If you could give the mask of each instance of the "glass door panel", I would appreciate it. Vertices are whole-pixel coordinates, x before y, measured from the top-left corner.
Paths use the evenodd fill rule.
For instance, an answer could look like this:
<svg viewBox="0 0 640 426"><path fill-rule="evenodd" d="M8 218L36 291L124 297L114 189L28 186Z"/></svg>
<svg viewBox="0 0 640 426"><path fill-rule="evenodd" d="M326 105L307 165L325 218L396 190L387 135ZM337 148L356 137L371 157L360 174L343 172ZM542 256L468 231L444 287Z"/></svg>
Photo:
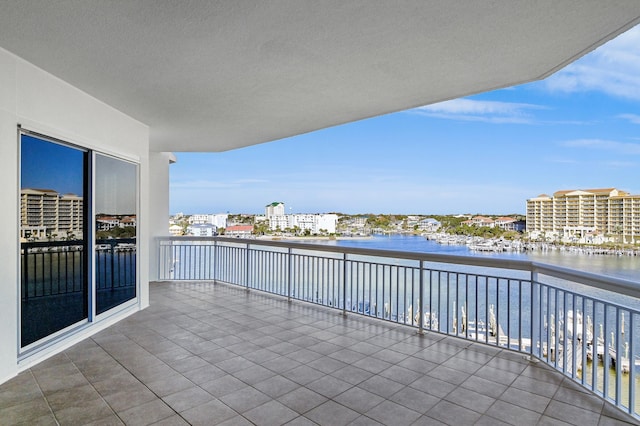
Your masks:
<svg viewBox="0 0 640 426"><path fill-rule="evenodd" d="M138 170L136 164L99 154L95 154L94 168L95 174L95 233L96 237L95 248L96 313L99 314L136 297L137 277L136 261L137 249L136 239L137 221L137 182Z"/></svg>
<svg viewBox="0 0 640 426"><path fill-rule="evenodd" d="M86 221L86 205L88 182L88 152L59 142L30 134L20 133L21 153L20 233L21 285L20 289L21 317L21 348L27 346L88 318L88 277Z"/></svg>

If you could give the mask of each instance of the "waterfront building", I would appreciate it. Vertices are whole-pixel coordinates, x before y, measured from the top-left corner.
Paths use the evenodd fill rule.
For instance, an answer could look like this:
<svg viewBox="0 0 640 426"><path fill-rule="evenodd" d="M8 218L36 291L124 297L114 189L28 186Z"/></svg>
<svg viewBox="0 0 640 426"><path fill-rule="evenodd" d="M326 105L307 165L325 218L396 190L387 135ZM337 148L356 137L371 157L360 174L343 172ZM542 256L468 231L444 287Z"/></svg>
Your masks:
<svg viewBox="0 0 640 426"><path fill-rule="evenodd" d="M214 225L204 223L206 224L195 224L187 226L187 231L188 235L202 237L211 237L217 235L217 230L218 228Z"/></svg>
<svg viewBox="0 0 640 426"><path fill-rule="evenodd" d="M302 232L308 231L312 234L328 233L332 234L336 232L338 218L337 214L285 214L285 206L283 202L275 202L268 204L265 208L265 218L269 223L269 229L273 231L282 231L286 229L298 229Z"/></svg>
<svg viewBox="0 0 640 426"><path fill-rule="evenodd" d="M169 227L169 234L172 236L181 236L183 233L183 227L179 225L175 224L171 224Z"/></svg>
<svg viewBox="0 0 640 426"><path fill-rule="evenodd" d="M611 241L630 243L636 243L640 241L640 195L633 195L615 188L602 188L600 189L572 190L557 191L551 196L543 194L527 200L526 227L527 231L534 238L542 236L552 239L559 239L566 242L586 242L598 235L604 235Z"/></svg>
<svg viewBox="0 0 640 426"><path fill-rule="evenodd" d="M253 232L253 225L234 225L228 226L225 230L225 236L229 237L246 238L250 237Z"/></svg>
<svg viewBox="0 0 640 426"><path fill-rule="evenodd" d="M356 216L351 219L350 225L356 227L363 228L366 226L368 217L366 216Z"/></svg>
<svg viewBox="0 0 640 426"><path fill-rule="evenodd" d="M615 239L621 239L626 243L636 243L640 242L640 195L631 195L622 194L610 198L608 205L608 220L607 233Z"/></svg>
<svg viewBox="0 0 640 426"><path fill-rule="evenodd" d="M332 234L336 232L338 217L336 214L315 214L314 217L314 228L312 228L312 233L320 233L323 231L326 233Z"/></svg>
<svg viewBox="0 0 640 426"><path fill-rule="evenodd" d="M109 216L100 216L96 218L96 227L98 231L108 231L120 225L120 221L117 217Z"/></svg>
<svg viewBox="0 0 640 426"><path fill-rule="evenodd" d="M371 232L367 225L367 221L368 217L364 215L360 215L358 216L340 216L336 225L336 231L343 235L347 236L352 235L369 235Z"/></svg>
<svg viewBox="0 0 640 426"><path fill-rule="evenodd" d="M123 227L136 227L137 223L137 219L136 216L131 215L133 216L127 216L123 217L120 221L120 226Z"/></svg>
<svg viewBox="0 0 640 426"><path fill-rule="evenodd" d="M433 232L437 231L440 227L442 223L433 218L427 218L418 222L418 230L428 232Z"/></svg>
<svg viewBox="0 0 640 426"><path fill-rule="evenodd" d="M285 215L275 215L268 217L269 229L273 231L279 230L283 230L290 227L289 224L289 218Z"/></svg>
<svg viewBox="0 0 640 426"><path fill-rule="evenodd" d="M496 226L503 230L508 231L512 231L521 232L525 230L525 221L519 220L512 217L499 217L494 220Z"/></svg>
<svg viewBox="0 0 640 426"><path fill-rule="evenodd" d="M302 232L308 231L312 234L326 233L331 234L336 232L338 217L336 214L291 214L287 215L276 215L269 217L269 229L273 231L298 228Z"/></svg>
<svg viewBox="0 0 640 426"><path fill-rule="evenodd" d="M494 220L488 217L484 216L475 216L470 219L466 221L462 222L462 224L472 226L483 227L487 227L492 228L496 226L496 224Z"/></svg>
<svg viewBox="0 0 640 426"><path fill-rule="evenodd" d="M285 207L283 202L273 202L265 206L265 214L268 219L273 216L284 216L285 214Z"/></svg>
<svg viewBox="0 0 640 426"><path fill-rule="evenodd" d="M48 237L65 238L73 235L82 236L83 220L83 197L72 194L62 194L50 189L39 189L23 188L21 192L20 208L21 218L20 234L22 239L27 239L31 238L40 239Z"/></svg>
<svg viewBox="0 0 640 426"><path fill-rule="evenodd" d="M96 230L101 231L109 231L113 229L118 227L122 228L129 227L137 227L137 220L135 215L119 216L115 216L99 214L100 215L96 215Z"/></svg>
<svg viewBox="0 0 640 426"><path fill-rule="evenodd" d="M209 215L207 214L194 214L188 217L188 223L192 225L195 224L202 224L207 223L209 219Z"/></svg>
<svg viewBox="0 0 640 426"><path fill-rule="evenodd" d="M208 224L216 226L218 228L226 228L227 224L227 220L229 215L225 213L221 213L217 214L195 214L190 216L188 220L190 225L201 224Z"/></svg>

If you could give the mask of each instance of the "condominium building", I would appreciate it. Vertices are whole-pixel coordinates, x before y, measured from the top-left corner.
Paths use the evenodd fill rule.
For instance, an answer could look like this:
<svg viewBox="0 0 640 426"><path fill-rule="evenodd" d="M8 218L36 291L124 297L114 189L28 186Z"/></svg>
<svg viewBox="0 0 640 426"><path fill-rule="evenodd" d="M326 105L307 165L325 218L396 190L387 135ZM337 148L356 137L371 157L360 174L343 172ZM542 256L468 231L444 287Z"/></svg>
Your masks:
<svg viewBox="0 0 640 426"><path fill-rule="evenodd" d="M621 238L623 242L632 243L640 243L640 195L619 195L610 199L609 204L609 212L608 233L616 238Z"/></svg>
<svg viewBox="0 0 640 426"><path fill-rule="evenodd" d="M203 224L208 224L213 225L217 228L227 228L227 220L229 215L225 213L220 213L218 214L195 214L190 216L188 220L190 225Z"/></svg>
<svg viewBox="0 0 640 426"><path fill-rule="evenodd" d="M338 216L334 214L285 214L285 205L281 202L273 202L265 207L265 216L269 223L269 227L272 231L298 228L303 232L307 230L313 234L324 233L335 233L336 231Z"/></svg>
<svg viewBox="0 0 640 426"><path fill-rule="evenodd" d="M30 238L40 239L49 236L55 236L62 238L73 236L81 237L83 232L83 198L73 194L61 194L51 189L32 189L26 188L21 190L21 237L25 239Z"/></svg>
<svg viewBox="0 0 640 426"><path fill-rule="evenodd" d="M596 235L602 240L607 240L634 243L640 241L640 195L633 195L615 188L602 188L604 189L566 190L555 192L552 197L545 194L527 200L527 231L535 237L544 233L546 237L571 241L592 241Z"/></svg>
<svg viewBox="0 0 640 426"><path fill-rule="evenodd" d="M265 206L265 214L268 220L271 216L284 216L285 214L285 207L283 202L273 202Z"/></svg>

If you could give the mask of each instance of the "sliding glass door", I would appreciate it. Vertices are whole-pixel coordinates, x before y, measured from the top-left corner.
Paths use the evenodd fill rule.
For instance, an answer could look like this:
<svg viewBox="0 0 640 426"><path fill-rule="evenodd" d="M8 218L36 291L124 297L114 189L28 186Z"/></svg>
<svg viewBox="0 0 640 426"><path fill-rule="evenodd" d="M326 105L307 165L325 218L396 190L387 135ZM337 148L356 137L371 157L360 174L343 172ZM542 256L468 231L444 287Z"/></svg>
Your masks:
<svg viewBox="0 0 640 426"><path fill-rule="evenodd" d="M102 314L137 298L138 164L86 149L52 138L20 129L19 133L20 153L20 252L21 266L19 291L20 295L20 328L21 352L26 353L34 348L82 325L94 321Z"/></svg>

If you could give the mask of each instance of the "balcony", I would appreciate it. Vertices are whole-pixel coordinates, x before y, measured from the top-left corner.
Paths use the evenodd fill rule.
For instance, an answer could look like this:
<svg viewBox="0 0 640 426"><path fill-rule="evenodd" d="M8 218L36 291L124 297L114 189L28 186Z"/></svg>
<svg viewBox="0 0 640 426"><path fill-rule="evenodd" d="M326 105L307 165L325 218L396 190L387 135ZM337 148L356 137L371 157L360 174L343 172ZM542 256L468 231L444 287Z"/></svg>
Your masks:
<svg viewBox="0 0 640 426"><path fill-rule="evenodd" d="M151 285L151 307L72 347L0 386L0 414L4 424L33 423L170 424L283 424L290 421L337 425L342 424L445 424L529 424L566 422L574 425L635 422L601 399L586 391L572 379L552 370L544 362L531 362L516 352L431 332L421 335L413 328L358 315L343 315L338 311L245 289L232 285L209 282L162 282Z"/></svg>
<svg viewBox="0 0 640 426"><path fill-rule="evenodd" d="M131 312L148 308L149 281L157 279L157 256L151 250L154 237L165 234L169 200L168 167L175 158L170 151L217 152L272 141L374 116L543 78L640 22L640 4L628 0L613 7L598 1L577 11L574 2L504 2L498 7L471 2L462 6L454 2L417 2L405 8L390 2L365 2L354 7L343 2L277 2L190 2L188 7L163 8L120 2L91 2L79 8L75 2L24 1L2 4L0 66L3 163L0 172L7 190L1 193L5 231L1 240L4 278L0 300L0 340L0 380L5 380L36 361L80 340L77 334L64 335L44 354L26 362L20 353L20 265L17 191L21 184L19 165L23 154L16 140L16 128L44 133L97 155L111 155L140 165L135 183L140 209L138 303ZM418 299L412 299L413 312L389 309L388 319L382 304L370 305L367 320L414 333L425 326L422 311L416 324L405 324L415 316ZM129 326L126 337L147 344L140 334L150 332L149 314L164 325L175 319L173 307L163 301L113 329ZM42 375L37 377L51 408L63 419L63 395L53 396ZM260 284L254 277L270 272L253 270L257 262L241 263L238 258L236 276L250 272L246 284ZM503 354L514 350L502 347L499 332L488 348ZM29 379L41 369L55 366L60 356L20 376ZM427 276L413 258L406 275ZM109 321L88 324L86 335L102 329ZM201 278L211 289L221 285L222 278ZM117 349L111 348L105 364L124 355ZM461 338L438 330L437 337L457 342ZM99 374L87 371L77 357L73 360L89 378ZM462 305L458 303L441 305L459 314ZM337 312L335 306L322 308L328 319ZM451 317L439 315L440 323L452 328ZM162 297L161 285L150 294L155 301ZM497 310L497 323L505 319L502 303ZM69 349L62 358L70 359L81 349ZM225 313L244 320L245 310ZM4 409L2 423L11 417L11 409ZM93 192L87 184L86 199L92 201ZM203 299L195 304L202 307L210 303ZM346 298L334 297L346 307ZM361 300L364 318L367 300ZM207 324L192 323L190 330ZM479 310L486 316L490 305ZM132 372L135 366L122 361ZM88 342L97 344L100 335ZM255 246L246 251L254 256ZM384 317L376 318L379 307ZM148 385L151 381L136 373ZM178 292L167 297L183 297Z"/></svg>
<svg viewBox="0 0 640 426"><path fill-rule="evenodd" d="M526 262L353 249L325 246L217 238L161 239L159 249L161 278L171 279L151 285L151 306L36 366L0 387L0 415L4 423L29 423L182 424L240 423L269 424L312 421L319 424L428 424L440 422L448 424L529 424L565 422L571 424L639 423L637 358L640 315L637 311L637 284ZM626 350L627 365L623 357L616 369L615 360Z"/></svg>

